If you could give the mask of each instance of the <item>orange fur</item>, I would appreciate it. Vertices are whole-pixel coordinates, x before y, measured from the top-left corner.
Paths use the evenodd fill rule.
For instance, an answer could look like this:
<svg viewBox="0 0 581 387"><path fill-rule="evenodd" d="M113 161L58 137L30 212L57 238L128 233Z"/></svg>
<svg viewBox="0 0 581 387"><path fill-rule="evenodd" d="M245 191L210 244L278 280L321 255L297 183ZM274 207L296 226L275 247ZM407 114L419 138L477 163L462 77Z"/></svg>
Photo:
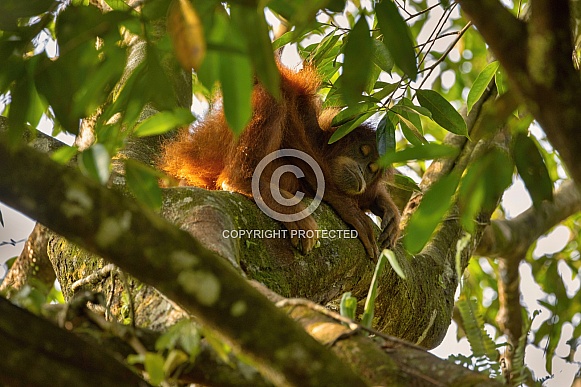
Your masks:
<svg viewBox="0 0 581 387"><path fill-rule="evenodd" d="M331 122L338 109L322 109L317 92L320 86L320 80L315 71L308 68L298 72L279 66L281 77L281 99L275 99L259 83L255 86L252 97L253 113L251 120L239 138L235 137L229 129L222 110L215 111L192 128L183 129L176 139L164 145L160 166L165 171L191 185L209 189L225 188L252 197L251 180L258 163L267 155L279 149L298 149L310 155L319 164L325 178L326 187L324 198L339 214L345 221L356 229L369 255L376 259L378 253L371 222L363 211L370 210L383 218L383 232L379 240L393 245L398 234L399 214L387 192L384 184L389 174L381 171L373 174L365 172L369 162L378 158L375 142L375 132L364 124L334 144L327 144L335 129L331 127ZM282 213L296 213L305 207L302 203L284 208L269 193L271 176L279 166L291 164L296 165L306 174L301 180L289 173L282 174L280 182L280 194L288 198L300 191L313 196L316 189L316 177L310 167L301 160L288 158L275 160L267 166L260 180L260 187L264 202L271 208ZM318 228L311 216L298 221L285 223L286 228L306 230ZM352 179L354 173L367 176L358 186L367 187L361 192L346 186ZM291 240L307 252L315 245L313 240ZM364 157L359 154L361 144L369 144L374 153Z"/></svg>

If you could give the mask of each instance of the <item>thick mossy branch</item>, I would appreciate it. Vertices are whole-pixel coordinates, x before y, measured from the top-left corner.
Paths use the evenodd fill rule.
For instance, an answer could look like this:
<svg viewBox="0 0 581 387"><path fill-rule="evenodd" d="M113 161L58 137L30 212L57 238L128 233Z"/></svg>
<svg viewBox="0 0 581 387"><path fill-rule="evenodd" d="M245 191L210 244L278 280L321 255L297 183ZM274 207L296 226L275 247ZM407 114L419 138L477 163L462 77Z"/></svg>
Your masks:
<svg viewBox="0 0 581 387"><path fill-rule="evenodd" d="M206 247L217 253L247 278L258 280L285 297L303 297L323 304L338 298L348 290L361 301L366 296L373 271L374 264L369 260L357 238L321 238L319 247L306 256L297 252L284 237L262 238L233 236L233 232L262 230L285 232L284 228L260 212L253 202L241 195L220 191L209 192L201 189L182 187L164 190L163 216L198 239ZM409 280L403 282L390 267L380 281L374 325L379 330L431 348L438 345L445 334L450 322L455 291L458 281L454 267L456 241L462 237L463 232L457 221L446 221L427 250L415 257L407 257L403 251L398 251L398 259ZM105 264L100 258L88 255L67 242L56 239L51 243L52 258L65 292L71 296L70 284L97 270ZM320 227L325 230L350 230L329 207L323 204L314 215ZM424 181L437 180L440 176L458 165L453 159L433 163ZM462 137L456 136L450 143L462 148L467 163L476 146ZM152 328L150 312L136 313L138 325ZM133 286L134 295L150 304L154 294L141 294L143 287ZM475 124L482 104L478 103L467 120L471 127ZM465 256L469 258L472 248L465 250ZM113 305L118 305L122 298L117 297ZM164 308L161 304L151 310L156 315L155 309ZM105 284L95 289L102 291Z"/></svg>
<svg viewBox="0 0 581 387"><path fill-rule="evenodd" d="M131 371L110 353L101 347L83 340L14 305L0 297L0 353L2 357L0 364L0 382L4 385L20 385L37 386L49 384L53 385L116 386L149 386L146 382Z"/></svg>
<svg viewBox="0 0 581 387"><path fill-rule="evenodd" d="M330 348L337 356L350 365L372 385L406 386L413 385L430 385L453 386L463 385L498 386L498 383L481 374L438 358L413 345L382 335L372 338L364 334L364 330L345 326L335 319L333 313L316 304L302 300L285 300L287 305L281 307L318 341ZM43 309L43 314L50 320L60 324L66 324L68 331L59 331L59 349L64 341L66 348L79 341L74 334L88 341L81 348L97 345L106 347L109 351L96 351L95 357L108 361L111 352L125 357L137 350L141 353L145 350L156 353L155 344L161 333L139 328L135 329L115 322L107 322L103 317L92 312L84 306L86 299L81 296L68 305L52 305ZM256 372L231 355L226 362L203 340L198 354L193 361L185 361L172 376L179 383L200 383L211 386L266 386L271 385ZM22 322L22 315L27 316L27 324L32 330L53 332L56 328L48 322L30 315L26 312L16 310L16 313L3 313L5 326L16 326ZM20 375L19 381L33 384L37 375L46 375L44 368L35 373L21 372L28 369L20 364L11 364L5 367L6 375ZM34 347L50 345L53 336L33 337ZM265 290L272 301L281 301L281 297ZM108 372L112 366L104 366L104 378L115 377ZM74 362L68 366L75 370L79 366ZM0 299L0 310L3 305ZM100 378L96 383L102 383Z"/></svg>
<svg viewBox="0 0 581 387"><path fill-rule="evenodd" d="M251 200L239 194L222 191L207 191L199 188L181 187L166 190L163 213L164 217L196 237L207 247L217 252L250 279L258 280L276 292L286 297L305 297L320 303L331 301L346 291L351 291L361 297L365 295L373 270L374 264L366 255L361 243L354 235L350 238L319 238L319 246L307 255L303 255L291 246L284 227L261 212ZM322 204L313 216L322 230L340 230L351 236L351 231L326 204Z"/></svg>
<svg viewBox="0 0 581 387"><path fill-rule="evenodd" d="M132 201L85 178L78 172L50 161L45 156L25 147L10 148L4 141L0 141L0 162L5 172L0 180L0 198L3 202L36 219L51 229L83 247L109 260L144 282L154 286L217 332L236 348L255 360L258 367L277 383L320 385L366 385L353 372L312 338L257 291L253 289L222 259L208 250L186 233L169 224L156 215L139 207Z"/></svg>

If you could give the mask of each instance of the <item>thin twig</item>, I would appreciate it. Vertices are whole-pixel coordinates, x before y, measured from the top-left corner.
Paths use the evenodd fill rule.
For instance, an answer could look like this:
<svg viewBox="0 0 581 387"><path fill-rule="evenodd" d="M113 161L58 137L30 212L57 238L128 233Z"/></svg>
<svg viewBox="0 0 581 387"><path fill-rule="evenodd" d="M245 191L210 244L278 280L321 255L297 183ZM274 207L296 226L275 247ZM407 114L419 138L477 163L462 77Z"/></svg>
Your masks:
<svg viewBox="0 0 581 387"><path fill-rule="evenodd" d="M135 334L134 328L123 325L116 322L110 322L106 320L100 315L87 310L86 313L87 317L101 329L105 332L110 332L128 344L139 354L144 354L148 351Z"/></svg>
<svg viewBox="0 0 581 387"><path fill-rule="evenodd" d="M117 269L114 264L108 264L103 267L94 273L93 273L86 277L80 279L76 281L70 286L74 293L74 291L83 286L98 282L111 272Z"/></svg>
<svg viewBox="0 0 581 387"><path fill-rule="evenodd" d="M460 32L458 31L453 31L445 33L439 35L433 39L417 45L414 47L422 50L422 48L429 44L433 43L436 41L446 37L457 35Z"/></svg>
<svg viewBox="0 0 581 387"><path fill-rule="evenodd" d="M434 38L439 35L442 31L445 25L445 21L447 21L453 9L453 7L445 9L443 14L438 21L436 26L431 32L426 42L432 42L428 46L424 55L420 61L419 59L419 67L424 62L428 54L432 49L435 43ZM422 54L421 50L418 54L418 58Z"/></svg>
<svg viewBox="0 0 581 387"><path fill-rule="evenodd" d="M15 246L20 243L22 243L26 241L26 239L17 240L17 241L10 239L10 241L4 241L0 242L0 246L8 245Z"/></svg>
<svg viewBox="0 0 581 387"><path fill-rule="evenodd" d="M407 10L405 7L405 2L401 5L396 1L395 0L396 5L409 16L413 15L408 11Z"/></svg>
<svg viewBox="0 0 581 387"><path fill-rule="evenodd" d="M457 37L449 46L443 54L434 64L427 68L421 71L423 72L428 71L428 74L424 78L418 88L422 89L421 88L437 67L448 55L452 50L468 29L472 26L472 22L468 22L461 30L457 32Z"/></svg>
<svg viewBox="0 0 581 387"><path fill-rule="evenodd" d="M437 3L415 14L411 14L407 19L405 19L406 22L412 19L428 12L440 5L440 3Z"/></svg>
<svg viewBox="0 0 581 387"><path fill-rule="evenodd" d="M109 293L109 297L105 306L105 318L107 321L111 321L112 319L111 306L113 302L114 295L115 289L115 278L113 270L110 274L111 284L111 288Z"/></svg>

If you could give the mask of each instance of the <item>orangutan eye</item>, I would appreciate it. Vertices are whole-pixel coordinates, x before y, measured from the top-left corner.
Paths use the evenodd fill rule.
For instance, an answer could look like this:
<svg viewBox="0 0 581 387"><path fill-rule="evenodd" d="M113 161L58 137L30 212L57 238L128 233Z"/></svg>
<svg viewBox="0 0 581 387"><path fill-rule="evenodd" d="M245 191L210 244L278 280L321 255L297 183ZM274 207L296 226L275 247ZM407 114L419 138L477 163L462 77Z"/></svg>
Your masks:
<svg viewBox="0 0 581 387"><path fill-rule="evenodd" d="M366 157L371 153L371 146L367 145L362 145L360 149L362 155Z"/></svg>
<svg viewBox="0 0 581 387"><path fill-rule="evenodd" d="M368 165L368 168L371 173L376 173L379 169L379 167L377 163L373 162Z"/></svg>

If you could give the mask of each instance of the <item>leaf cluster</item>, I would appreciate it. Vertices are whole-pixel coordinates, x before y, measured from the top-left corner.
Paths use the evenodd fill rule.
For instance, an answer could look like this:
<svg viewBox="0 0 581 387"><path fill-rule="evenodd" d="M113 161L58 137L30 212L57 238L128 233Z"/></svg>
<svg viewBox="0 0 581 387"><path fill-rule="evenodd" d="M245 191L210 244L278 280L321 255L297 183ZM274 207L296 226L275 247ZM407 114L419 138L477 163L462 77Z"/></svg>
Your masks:
<svg viewBox="0 0 581 387"><path fill-rule="evenodd" d="M80 170L103 184L109 181L112 157L122 150L130 136L158 136L194 121L189 104L179 100L176 83L167 75L169 69L178 71L175 57L185 57L187 80L193 67L194 89L210 96L219 88L225 116L233 131L239 135L251 117L252 88L259 81L277 98L280 84L274 52L296 46L304 64L314 66L322 77L324 106L342 109L332 122L338 128L330 141L336 141L369 119L377 122L378 147L383 165L403 166L409 176L396 175L395 187L419 191L415 181L421 178L430 160L458 157L458 149L441 144L445 134L452 133L476 142L505 128L512 138L508 150L489 148L463 170L448 174L430 186L408 224L404 244L412 255L421 251L458 200L460 223L469 232L473 232L479 212L495 210L497 197L509 187L517 172L525 185L536 208L553 198L553 185L567 176L549 145L535 130L530 114L517 104L504 105L511 95L504 71L497 62L488 62L486 46L476 30L469 28L453 2L443 2L433 7L425 1L406 2L404 8L389 0L377 1L367 6L357 1L333 0L273 0L268 2L200 0L196 2L148 0L135 10L120 0L106 0L109 10L104 13L87 1L31 0L3 0L0 6L0 107L8 118L12 142L20 141L24 130L34 131L49 120L55 132L78 134L81 120L94 117L95 144L81 152L75 147L64 147L51 156L64 164L76 156ZM580 308L578 298L568 295L559 262L565 262L575 278L579 278L578 237L573 237L567 247L554 255L527 259L548 298L540 302L552 315L533 333L535 346L547 342L547 369L551 371L551 360L566 323L573 323ZM458 306L471 324L468 334L478 365L493 366L492 347L482 330L483 322L492 322L499 303L494 299L480 320L473 300L461 300ZM127 185L140 201L151 208L159 208L162 200L157 184L160 175L145 164L129 159L125 163ZM477 264L470 266L475 297L481 306L484 301L482 287L497 292L494 275ZM457 109L465 103L467 115L483 109L485 117L471 127ZM136 48L143 51L142 60L127 67L127 54ZM287 31L276 37L270 21L271 15L285 26ZM417 40L429 21L438 21L430 37ZM493 106L479 106L481 99L494 92ZM579 234L578 218L567 224L574 236ZM449 37L454 39L447 48L437 44ZM574 337L581 336L579 324L574 325ZM430 16L436 7L442 16ZM144 114L150 108L155 114Z"/></svg>

